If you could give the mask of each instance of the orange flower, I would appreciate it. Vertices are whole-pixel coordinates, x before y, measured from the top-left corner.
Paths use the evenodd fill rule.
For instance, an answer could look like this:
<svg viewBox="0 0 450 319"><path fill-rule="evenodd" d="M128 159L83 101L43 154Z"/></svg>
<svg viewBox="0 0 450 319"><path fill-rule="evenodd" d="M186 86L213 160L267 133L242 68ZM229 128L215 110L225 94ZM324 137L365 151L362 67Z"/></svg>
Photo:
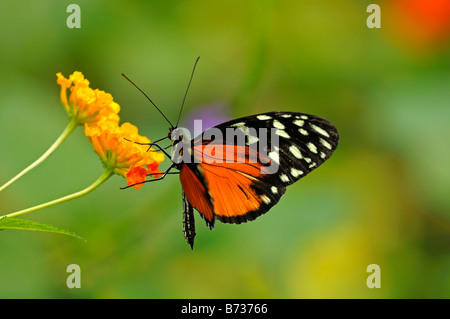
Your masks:
<svg viewBox="0 0 450 319"><path fill-rule="evenodd" d="M105 92L97 89L94 90L89 87L89 81L85 79L82 73L75 71L67 80L61 73L57 73L57 83L62 86L60 95L62 103L71 119L75 118L80 125L85 124L90 127L99 121L112 121L117 124L119 120L118 112L120 111L120 105L114 102L111 94ZM70 92L69 98L67 95L67 88Z"/></svg>
<svg viewBox="0 0 450 319"><path fill-rule="evenodd" d="M137 189L139 189L143 184L147 176L148 172L148 170L143 167L139 166L134 166L128 171L127 176L127 180L128 186L134 185L133 187Z"/></svg>
<svg viewBox="0 0 450 319"><path fill-rule="evenodd" d="M139 135L137 127L129 123L124 123L120 126L110 121L97 123L95 129L85 129L85 132L93 146L95 151L100 157L105 167L111 169L117 174L121 175L128 179L128 185L143 182L147 174L152 174L151 176L159 175L162 172L158 170L158 166L164 159L164 154L156 152L154 149L149 149L148 145L141 145L136 143L148 144L150 141L147 137ZM136 188L141 188L142 184L133 186Z"/></svg>
<svg viewBox="0 0 450 319"><path fill-rule="evenodd" d="M432 49L445 48L450 37L450 2L447 0L392 0L385 3L386 20L390 34L394 37L395 42L420 51Z"/></svg>
<svg viewBox="0 0 450 319"><path fill-rule="evenodd" d="M75 72L67 79L59 72L57 82L61 87L61 100L71 120L80 125L84 125L84 132L94 147L95 152L99 155L106 169L124 177L128 179L128 185L132 185L136 188L140 188L143 184L133 185L143 182L148 174L157 178L162 172L158 170L158 166L164 159L164 154L159 153L145 145L139 144L149 144L150 140L146 137L139 135L137 127L129 123L124 123L119 126L120 119L119 115L120 107L109 93L97 89L93 90L89 86L89 82L81 72ZM66 96L69 88L70 95Z"/></svg>

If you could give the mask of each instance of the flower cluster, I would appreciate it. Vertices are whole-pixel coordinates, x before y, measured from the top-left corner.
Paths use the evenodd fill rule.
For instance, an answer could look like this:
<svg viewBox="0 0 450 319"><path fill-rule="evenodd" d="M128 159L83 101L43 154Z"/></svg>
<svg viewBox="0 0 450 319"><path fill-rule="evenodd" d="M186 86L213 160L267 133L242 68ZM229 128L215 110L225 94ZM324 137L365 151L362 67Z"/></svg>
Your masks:
<svg viewBox="0 0 450 319"><path fill-rule="evenodd" d="M150 141L147 137L139 135L137 127L129 123L119 124L120 118L118 114L120 110L120 105L113 101L111 94L89 87L89 82L81 72L75 72L67 79L61 73L57 73L57 82L61 87L61 101L71 119L76 121L80 125L84 125L84 131L106 169L110 169L116 174L121 175L127 179L128 185L132 185L136 188L140 188L145 179L147 175L158 177L161 172L157 168L164 159L164 154L160 153L149 147ZM69 89L70 95L66 96Z"/></svg>
<svg viewBox="0 0 450 319"><path fill-rule="evenodd" d="M81 238L77 235L59 228L30 221L16 218L16 217L86 195L108 180L114 173L127 178L127 184L137 189L141 187L147 176L159 177L163 173L157 169L159 165L164 159L164 154L155 150L147 137L139 135L137 127L129 123L120 124L120 119L119 115L120 107L113 99L112 95L101 90L90 88L88 81L81 72L75 72L66 79L61 73L57 73L57 82L61 87L60 95L62 103L69 116L69 122L64 130L48 150L32 163L0 187L0 192L8 187L17 180L39 165L55 151L78 126L84 126L84 132L102 161L105 171L94 183L82 190L45 203L0 216L0 230L7 229L24 229L46 231L60 233Z"/></svg>
<svg viewBox="0 0 450 319"><path fill-rule="evenodd" d="M118 114L121 106L113 101L111 94L105 92L97 89L94 90L89 87L89 81L85 78L81 72L75 72L66 79L61 73L57 73L57 82L61 87L60 97L63 104L70 119L76 119L80 125L84 124L87 127L103 122L119 123L119 118ZM69 97L67 97L67 90L71 91Z"/></svg>

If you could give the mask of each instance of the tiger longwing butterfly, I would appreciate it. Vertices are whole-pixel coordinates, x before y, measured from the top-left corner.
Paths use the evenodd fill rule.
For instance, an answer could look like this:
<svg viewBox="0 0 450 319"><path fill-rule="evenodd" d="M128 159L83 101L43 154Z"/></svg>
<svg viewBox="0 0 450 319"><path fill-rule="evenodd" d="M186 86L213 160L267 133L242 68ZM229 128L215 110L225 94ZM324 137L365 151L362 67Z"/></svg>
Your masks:
<svg viewBox="0 0 450 319"><path fill-rule="evenodd" d="M177 128L185 100L198 59L197 58L184 98L176 126L173 126L155 104L144 94L170 124L168 137L172 142L172 151L170 155L155 142L149 145L156 146L172 159L172 164L160 178L149 180L154 181L162 179L174 168L179 171L182 188L183 216L183 233L192 250L196 233L193 208L199 212L209 228L213 229L216 219L224 223L238 224L253 220L271 209L285 193L287 187L308 174L329 158L337 147L339 136L336 127L327 120L315 115L295 112L271 112L253 115L232 120L207 129L199 136L191 140L185 130Z"/></svg>

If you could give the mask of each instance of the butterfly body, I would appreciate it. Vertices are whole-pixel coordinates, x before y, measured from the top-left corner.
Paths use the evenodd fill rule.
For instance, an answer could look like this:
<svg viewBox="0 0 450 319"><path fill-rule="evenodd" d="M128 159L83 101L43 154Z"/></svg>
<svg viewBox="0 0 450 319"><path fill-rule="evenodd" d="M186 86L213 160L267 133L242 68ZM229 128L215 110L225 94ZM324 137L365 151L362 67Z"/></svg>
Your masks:
<svg viewBox="0 0 450 319"><path fill-rule="evenodd" d="M183 234L192 248L194 243L195 231L193 208L197 210L206 222L207 226L212 229L216 219L224 223L238 224L253 220L271 209L286 192L286 187L305 176L329 158L337 146L339 137L337 130L329 121L314 115L295 112L270 112L245 117L226 122L206 130L199 136L190 140L187 134L180 133L174 134L177 129L168 131L173 145L171 157L174 167L180 170L180 179L183 190Z"/></svg>

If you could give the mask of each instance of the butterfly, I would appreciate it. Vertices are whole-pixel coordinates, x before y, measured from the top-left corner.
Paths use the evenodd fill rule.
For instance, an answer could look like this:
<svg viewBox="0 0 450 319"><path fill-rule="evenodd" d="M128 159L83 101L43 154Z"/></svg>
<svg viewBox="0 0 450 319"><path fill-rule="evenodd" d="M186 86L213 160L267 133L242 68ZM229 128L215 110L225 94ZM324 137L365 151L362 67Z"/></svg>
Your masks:
<svg viewBox="0 0 450 319"><path fill-rule="evenodd" d="M284 195L287 187L305 176L318 167L330 157L338 145L339 135L335 126L327 120L318 116L304 113L275 111L237 118L208 129L191 140L187 131L178 128L181 111L175 127L161 112L171 126L167 137L171 140L172 150L170 155L158 144L162 139L148 145L157 147L172 159L172 163L162 176L151 181L161 180L174 169L178 170L182 187L183 219L183 233L186 240L193 250L195 231L194 207L205 221L208 228L213 229L216 220L226 223L238 224L251 221L269 211ZM184 107L187 89L181 109ZM193 71L189 82L188 89L192 79ZM156 105L147 97L157 109Z"/></svg>

